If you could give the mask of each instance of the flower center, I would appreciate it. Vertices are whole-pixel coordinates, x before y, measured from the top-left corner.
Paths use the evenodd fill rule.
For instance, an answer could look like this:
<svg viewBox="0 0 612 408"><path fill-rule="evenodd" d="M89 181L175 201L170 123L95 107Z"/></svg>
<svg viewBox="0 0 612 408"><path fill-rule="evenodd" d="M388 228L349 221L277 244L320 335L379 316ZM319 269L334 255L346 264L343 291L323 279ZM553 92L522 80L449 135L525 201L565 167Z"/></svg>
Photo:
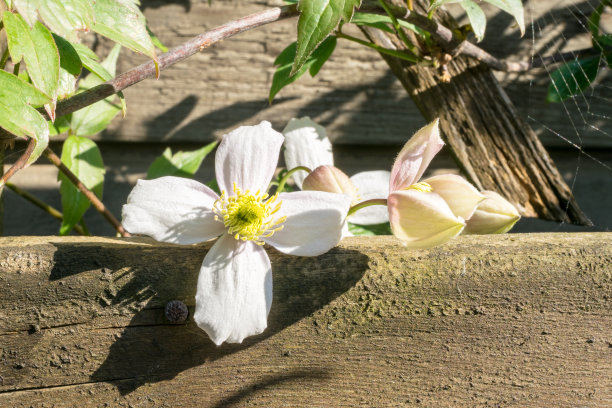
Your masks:
<svg viewBox="0 0 612 408"><path fill-rule="evenodd" d="M278 197L278 193L271 197L267 194L261 194L259 190L254 194L247 190L243 193L234 182L233 191L234 195L228 196L224 190L219 199L215 200L212 210L215 214L215 219L223 222L228 229L228 233L234 236L236 240L240 239L244 241L250 240L259 245L265 244L260 238L266 238L272 236L276 231L280 231L283 227L281 224L286 220L286 216L274 219L271 218L280 208L283 201L276 201Z"/></svg>
<svg viewBox="0 0 612 408"><path fill-rule="evenodd" d="M405 188L407 190L414 190L428 193L433 191L433 189L431 185L426 182L420 182L413 184Z"/></svg>

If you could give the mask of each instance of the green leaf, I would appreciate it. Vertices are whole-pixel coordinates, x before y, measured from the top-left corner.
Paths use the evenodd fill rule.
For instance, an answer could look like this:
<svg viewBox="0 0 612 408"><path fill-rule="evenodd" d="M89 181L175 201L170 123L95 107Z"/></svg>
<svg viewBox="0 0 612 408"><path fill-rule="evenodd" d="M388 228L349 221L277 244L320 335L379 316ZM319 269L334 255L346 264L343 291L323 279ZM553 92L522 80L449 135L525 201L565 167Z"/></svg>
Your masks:
<svg viewBox="0 0 612 408"><path fill-rule="evenodd" d="M148 32L152 42L155 46L156 47L164 53L168 51L168 49L159 39L150 29L148 26L146 28Z"/></svg>
<svg viewBox="0 0 612 408"><path fill-rule="evenodd" d="M603 11L604 7L604 2L601 2L597 8L595 8L589 17L587 23L588 27L591 32L594 41L599 35L601 15Z"/></svg>
<svg viewBox="0 0 612 408"><path fill-rule="evenodd" d="M470 24L478 42L480 42L484 38L486 26L486 16L482 9L475 3L470 0L465 0L460 3L466 13L470 22Z"/></svg>
<svg viewBox="0 0 612 408"><path fill-rule="evenodd" d="M54 122L48 121L49 126L50 136L55 136L67 132L70 128L70 121L71 113L57 118Z"/></svg>
<svg viewBox="0 0 612 408"><path fill-rule="evenodd" d="M300 0L298 7L300 14L298 21L298 28L297 47L294 61L290 74L292 75L300 70L300 69L306 62L311 53L334 31L341 21L350 22L355 7L359 7L361 0Z"/></svg>
<svg viewBox="0 0 612 408"><path fill-rule="evenodd" d="M596 77L599 69L601 55L579 60L574 60L562 66L551 74L551 84L549 85L547 99L548 102L560 102L581 93L589 87Z"/></svg>
<svg viewBox="0 0 612 408"><path fill-rule="evenodd" d="M85 46L81 44L72 43L72 44L80 59L84 67L103 81L108 81L114 77L98 62L99 60L98 56L91 50Z"/></svg>
<svg viewBox="0 0 612 408"><path fill-rule="evenodd" d="M94 5L95 17L95 22L92 28L96 32L132 50L146 55L153 59L157 65L157 57L155 51L155 47L147 30L145 18L139 8L139 1L135 0L96 0Z"/></svg>
<svg viewBox="0 0 612 408"><path fill-rule="evenodd" d="M37 141L36 146L26 165L30 164L37 160L48 145L49 131L47 122L44 118L34 107L49 104L50 98L30 84L7 72L0 70L0 126L9 132L19 137L31 137Z"/></svg>
<svg viewBox="0 0 612 408"><path fill-rule="evenodd" d="M50 98L38 89L30 84L7 72L0 69L0 100L5 99L8 103L12 100L35 107L40 107L50 102Z"/></svg>
<svg viewBox="0 0 612 408"><path fill-rule="evenodd" d="M93 3L91 0L14 0L16 7L30 25L34 24L38 16L51 30L72 41L79 41L78 33L86 31L90 29L94 20Z"/></svg>
<svg viewBox="0 0 612 408"><path fill-rule="evenodd" d="M309 72L312 77L316 76L324 64L329 58L332 54L336 46L337 42L337 38L334 36L328 37L328 39L322 42L312 55L312 61L309 65Z"/></svg>
<svg viewBox="0 0 612 408"><path fill-rule="evenodd" d="M393 33L394 31L389 25L393 23L390 17L386 15L382 15L358 12L355 12L351 20L353 24L369 26L388 32ZM425 31L403 20L399 19L398 21L399 25L416 33L422 36L424 35Z"/></svg>
<svg viewBox="0 0 612 408"><path fill-rule="evenodd" d="M597 38L597 42L598 42L600 46L608 47L612 47L612 34L603 34L605 35L601 35Z"/></svg>
<svg viewBox="0 0 612 408"><path fill-rule="evenodd" d="M355 12L351 20L351 23L362 26L369 26L387 32L392 33L395 31L388 25L392 23L390 17L381 15L359 12Z"/></svg>
<svg viewBox="0 0 612 408"><path fill-rule="evenodd" d="M218 142L215 141L195 151L180 151L172 155L171 148L167 148L160 157L156 158L149 168L147 174L147 179L153 179L165 176L174 176L190 178L197 172L206 156L217 146Z"/></svg>
<svg viewBox="0 0 612 408"><path fill-rule="evenodd" d="M98 198L102 198L103 190L104 176L105 170L100 152L96 144L91 140L84 137L74 136L70 136L64 141L61 157L62 163L72 171L88 189L92 190ZM60 235L67 235L72 229L79 222L91 203L71 182L61 171L58 175L58 180L61 182L60 189L64 219L60 228Z"/></svg>
<svg viewBox="0 0 612 408"><path fill-rule="evenodd" d="M278 67L273 77L271 87L269 93L269 102L271 103L277 93L283 88L296 80L300 77L309 69L311 76L315 76L332 53L335 48L337 40L336 37L328 37L308 58L296 74L291 75L291 71L295 54L296 46L295 42L291 44L281 52L274 62Z"/></svg>
<svg viewBox="0 0 612 408"><path fill-rule="evenodd" d="M59 85L58 83L57 97L59 100L67 98L73 95L75 91L76 86L77 76L73 75L64 69L60 67Z"/></svg>
<svg viewBox="0 0 612 408"><path fill-rule="evenodd" d="M59 53L60 61L60 67L64 69L71 74L75 76L80 75L82 68L82 64L79 55L72 44L65 39L53 33L53 37Z"/></svg>
<svg viewBox="0 0 612 408"><path fill-rule="evenodd" d="M64 99L75 93L76 81L82 70L82 64L78 54L72 44L63 38L53 33L53 37L59 52L60 58L60 71L57 95L58 99Z"/></svg>
<svg viewBox="0 0 612 408"><path fill-rule="evenodd" d="M106 128L117 114L121 111L121 107L115 103L117 97L113 95L103 100L72 113L71 126L71 133L80 136L90 136L100 132ZM111 51L106 59L100 66L111 78L115 72L117 59L121 47L117 44ZM90 74L83 80L79 83L79 90L83 91L97 86L103 82L99 77Z"/></svg>
<svg viewBox="0 0 612 408"><path fill-rule="evenodd" d="M522 36L525 32L524 13L523 5L521 0L482 0L508 13L514 17L520 29ZM473 25L472 19L469 15L469 11L464 7L465 0L436 0L430 6L429 11L434 10L442 5L454 3L462 3L462 5L468 14L471 24ZM473 30L476 34L476 29Z"/></svg>
<svg viewBox="0 0 612 408"><path fill-rule="evenodd" d="M378 224L374 225L361 225L353 224L349 222L348 224L348 228L351 233L356 236L363 236L386 235L393 235L389 223Z"/></svg>
<svg viewBox="0 0 612 408"><path fill-rule="evenodd" d="M429 8L430 11L438 8L443 5L448 4L455 3L459 3L463 1L464 0L435 0L437 1L433 1Z"/></svg>
<svg viewBox="0 0 612 408"><path fill-rule="evenodd" d="M514 17L519 27L522 36L525 32L524 11L523 5L521 0L483 0L503 10Z"/></svg>
<svg viewBox="0 0 612 408"><path fill-rule="evenodd" d="M50 31L38 21L31 29L21 15L5 12L3 16L11 60L16 63L23 59L26 63L29 76L36 87L52 99L52 105L55 100L59 82L60 59L58 49ZM51 116L55 108L48 108Z"/></svg>

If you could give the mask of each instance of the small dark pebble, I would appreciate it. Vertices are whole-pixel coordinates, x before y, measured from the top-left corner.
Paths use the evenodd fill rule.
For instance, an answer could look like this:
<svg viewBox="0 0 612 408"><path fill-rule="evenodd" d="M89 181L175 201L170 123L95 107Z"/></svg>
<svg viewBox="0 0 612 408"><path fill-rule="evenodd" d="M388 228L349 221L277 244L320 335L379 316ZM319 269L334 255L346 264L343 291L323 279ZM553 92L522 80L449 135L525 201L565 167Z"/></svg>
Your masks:
<svg viewBox="0 0 612 408"><path fill-rule="evenodd" d="M541 332L541 335L550 335L551 333L547 331L545 331L545 330Z"/></svg>
<svg viewBox="0 0 612 408"><path fill-rule="evenodd" d="M14 364L13 368L17 369L21 369L25 368L25 364L23 363L18 363Z"/></svg>
<svg viewBox="0 0 612 408"><path fill-rule="evenodd" d="M181 301L177 300L172 301L168 302L165 308L165 316L168 321L174 324L184 323L187 319L189 315L189 311L187 306Z"/></svg>
<svg viewBox="0 0 612 408"><path fill-rule="evenodd" d="M290 357L292 355L291 351L285 351L283 354L284 357Z"/></svg>
<svg viewBox="0 0 612 408"><path fill-rule="evenodd" d="M586 342L589 344L591 344L595 342L595 339L593 338L589 338Z"/></svg>

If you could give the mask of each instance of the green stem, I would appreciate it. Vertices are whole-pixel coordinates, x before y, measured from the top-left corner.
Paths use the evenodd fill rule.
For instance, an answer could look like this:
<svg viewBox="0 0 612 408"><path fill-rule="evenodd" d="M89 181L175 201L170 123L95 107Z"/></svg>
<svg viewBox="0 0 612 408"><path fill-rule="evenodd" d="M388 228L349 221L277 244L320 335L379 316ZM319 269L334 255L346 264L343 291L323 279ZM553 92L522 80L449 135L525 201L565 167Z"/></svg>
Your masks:
<svg viewBox="0 0 612 408"><path fill-rule="evenodd" d="M298 171L305 171L309 174L312 170L310 168L303 166L299 166L287 171L287 173L282 177L276 190L278 192L282 192L284 188L286 183L291 175Z"/></svg>
<svg viewBox="0 0 612 408"><path fill-rule="evenodd" d="M83 235L91 236L91 234L87 227L85 222L83 218L82 217L79 223L84 233Z"/></svg>
<svg viewBox="0 0 612 408"><path fill-rule="evenodd" d="M63 214L58 210L42 201L26 191L11 183L7 182L5 185L7 187L18 195L30 202L50 215L55 218L61 221L63 220ZM72 228L81 235L86 235L84 230L79 226L77 225Z"/></svg>
<svg viewBox="0 0 612 408"><path fill-rule="evenodd" d="M20 64L19 62L15 64L13 70L13 75L18 76L20 69Z"/></svg>
<svg viewBox="0 0 612 408"><path fill-rule="evenodd" d="M4 51L1 58L0 59L0 70L4 70L6 63L8 60L9 55L9 51L8 46L7 47Z"/></svg>
<svg viewBox="0 0 612 408"><path fill-rule="evenodd" d="M395 15L388 5L386 4L385 0L379 0L379 2L387 14L390 18L393 26L397 34L402 41L415 56L417 53L416 47L412 43L407 37L405 33L401 27Z"/></svg>
<svg viewBox="0 0 612 408"><path fill-rule="evenodd" d="M372 43L366 41L340 32L336 34L337 37L352 41L373 49L381 53L393 56L413 63L417 63L420 61L415 57L400 51L388 49Z"/></svg>
<svg viewBox="0 0 612 408"><path fill-rule="evenodd" d="M387 205L387 199L370 199L352 206L349 210L347 216L349 216L353 214L357 211L363 208L374 205Z"/></svg>

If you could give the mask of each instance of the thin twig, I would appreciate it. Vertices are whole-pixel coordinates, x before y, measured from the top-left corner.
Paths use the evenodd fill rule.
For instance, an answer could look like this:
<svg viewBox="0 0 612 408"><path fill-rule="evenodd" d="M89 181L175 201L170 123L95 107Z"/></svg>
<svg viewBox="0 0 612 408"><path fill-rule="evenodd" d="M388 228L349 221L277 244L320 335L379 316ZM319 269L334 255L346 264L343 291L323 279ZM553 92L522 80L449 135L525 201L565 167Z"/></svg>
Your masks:
<svg viewBox="0 0 612 408"><path fill-rule="evenodd" d="M0 179L0 187L4 185L15 173L24 168L34 149L37 143L35 139L30 139L23 155L14 163L12 167L7 170Z"/></svg>
<svg viewBox="0 0 612 408"><path fill-rule="evenodd" d="M295 5L281 7L275 7L241 18L231 21L216 28L193 38L185 43L163 54L158 57L159 70L161 71L201 51L222 40L251 29L273 22L299 15ZM156 76L155 64L150 61L134 68L102 84L76 95L57 104L56 113L57 117L71 113L101 100L141 81Z"/></svg>
<svg viewBox="0 0 612 408"><path fill-rule="evenodd" d="M120 222L114 217L96 195L83 184L74 173L63 164L60 159L50 148L46 148L43 154L69 179L80 192L84 194L86 198L90 201L96 210L99 211L116 230L121 236L126 237L132 236L122 227Z"/></svg>
<svg viewBox="0 0 612 408"><path fill-rule="evenodd" d="M63 214L59 211L53 207L42 201L28 192L13 184L7 182L6 187L13 191L18 195L30 202L50 215L58 220L63 221ZM78 234L83 235L87 235L80 225L76 225L72 227Z"/></svg>

